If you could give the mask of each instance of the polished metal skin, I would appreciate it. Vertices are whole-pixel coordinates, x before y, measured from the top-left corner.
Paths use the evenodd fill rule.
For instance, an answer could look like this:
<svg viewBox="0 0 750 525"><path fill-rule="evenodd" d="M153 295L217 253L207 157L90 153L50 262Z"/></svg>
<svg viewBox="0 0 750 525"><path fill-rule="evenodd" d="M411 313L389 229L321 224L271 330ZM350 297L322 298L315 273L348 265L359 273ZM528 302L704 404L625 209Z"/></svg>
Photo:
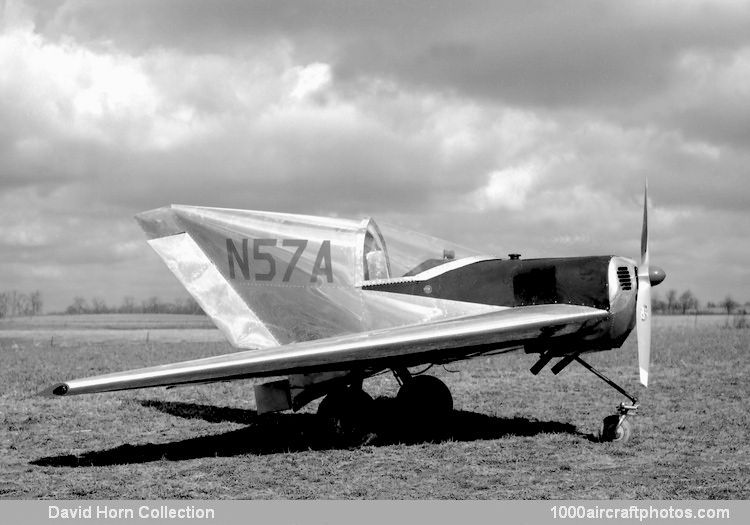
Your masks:
<svg viewBox="0 0 750 525"><path fill-rule="evenodd" d="M388 255L388 249L373 219L354 220L286 214L185 206L170 206L141 214L136 217L150 238L149 242L175 275L222 331L233 345L239 348L266 348L289 343L363 332L497 310L495 307L471 303L459 303L431 298L398 296L365 291L360 288L366 280L375 281L389 278L391 265L402 266L402 262ZM407 236L400 244L408 244L411 239Z"/></svg>
<svg viewBox="0 0 750 525"><path fill-rule="evenodd" d="M150 240L148 244L160 255L167 266L178 278L183 285L198 302L233 346L243 348L253 347L258 348L277 346L279 342L274 335L259 318L232 286L228 284L215 265L211 262L189 234L183 233Z"/></svg>
<svg viewBox="0 0 750 525"><path fill-rule="evenodd" d="M538 338L550 327L557 327L556 336L568 335L578 330L588 322L604 319L609 314L605 311L573 305L540 305L462 317L450 320L368 332L259 350L252 350L202 359L70 381L53 386L51 390L58 395L68 395L226 379L291 374L304 371L348 369L359 366L374 366L377 370L405 363L422 363L420 356L455 348L465 348L469 351L479 345L498 344Z"/></svg>
<svg viewBox="0 0 750 525"><path fill-rule="evenodd" d="M564 356L619 347L637 322L636 297L651 278L648 269L639 273L633 260L611 256L521 260L505 260L472 252L449 242L387 226L382 229L371 219L355 220L276 213L173 205L137 215L152 247L238 351L225 355L69 381L51 386L47 393L65 395L289 374L307 377L340 371L360 380L387 368L395 370L426 363L444 363L502 349L526 347L528 351ZM647 247L641 267L648 268Z"/></svg>
<svg viewBox="0 0 750 525"><path fill-rule="evenodd" d="M663 282L666 277L666 273L663 269L659 267L654 265L649 265L649 274L650 282L651 286L655 286Z"/></svg>

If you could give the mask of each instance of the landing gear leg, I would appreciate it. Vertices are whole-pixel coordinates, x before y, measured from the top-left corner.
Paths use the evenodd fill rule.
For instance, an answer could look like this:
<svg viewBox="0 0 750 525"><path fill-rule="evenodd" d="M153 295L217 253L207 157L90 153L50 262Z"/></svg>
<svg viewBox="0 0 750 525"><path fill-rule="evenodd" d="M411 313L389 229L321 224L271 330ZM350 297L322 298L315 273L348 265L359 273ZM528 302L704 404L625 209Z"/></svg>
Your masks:
<svg viewBox="0 0 750 525"><path fill-rule="evenodd" d="M635 414L639 407L638 399L629 393L591 365L576 355L573 359L589 370L609 385L629 399L630 404L621 403L616 407L617 413L604 418L599 433L599 440L602 442L610 441L624 443L630 439L632 433L632 429L627 417Z"/></svg>

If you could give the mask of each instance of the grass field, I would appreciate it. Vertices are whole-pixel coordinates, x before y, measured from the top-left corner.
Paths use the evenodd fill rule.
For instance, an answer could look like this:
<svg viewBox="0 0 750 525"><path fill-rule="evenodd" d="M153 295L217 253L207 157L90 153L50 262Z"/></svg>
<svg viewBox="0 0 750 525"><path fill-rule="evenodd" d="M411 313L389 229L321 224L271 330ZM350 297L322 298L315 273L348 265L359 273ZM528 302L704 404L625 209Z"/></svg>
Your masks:
<svg viewBox="0 0 750 525"><path fill-rule="evenodd" d="M16 330L45 331L56 332L70 330L96 330L100 329L109 330L199 329L215 329L214 325L208 317L203 315L161 314L96 314L74 315L52 315L4 318L0 319L0 331Z"/></svg>
<svg viewBox="0 0 750 525"><path fill-rule="evenodd" d="M169 389L155 389L57 399L41 398L33 393L58 380L228 352L232 350L202 317L86 316L82 318L18 320L0 322L0 421L0 498L114 499L231 498L255 499L286 498L506 499L565 498L747 499L750 494L750 417L746 403L750 396L750 330L723 328L724 318L655 318L650 389L638 387L634 337L621 350L592 355L589 361L641 397L642 409L633 421L635 434L626 446L594 441L601 420L624 398L581 367L573 365L556 377L546 370L536 377L527 372L535 358L521 353L462 362L435 371L452 389L456 409L446 434L417 442L402 443L386 419L372 444L356 448L335 445L320 429L312 405L299 413L255 415L251 381ZM386 375L367 380L365 387L386 410L398 386Z"/></svg>

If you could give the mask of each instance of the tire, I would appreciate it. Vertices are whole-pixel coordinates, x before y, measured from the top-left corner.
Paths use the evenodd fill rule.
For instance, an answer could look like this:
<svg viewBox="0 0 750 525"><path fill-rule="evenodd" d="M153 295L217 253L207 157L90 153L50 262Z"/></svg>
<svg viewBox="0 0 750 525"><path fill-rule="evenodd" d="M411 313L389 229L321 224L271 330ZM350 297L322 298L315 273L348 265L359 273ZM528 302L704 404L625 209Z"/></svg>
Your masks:
<svg viewBox="0 0 750 525"><path fill-rule="evenodd" d="M410 435L418 435L422 437L430 435L440 434L445 431L453 411L453 400L449 389L441 380L433 376L420 375L414 377L402 385L397 395L397 399L402 425Z"/></svg>
<svg viewBox="0 0 750 525"><path fill-rule="evenodd" d="M630 423L627 419L619 423L620 417L619 415L611 415L604 418L599 433L599 442L611 442L624 443L630 440L632 432L632 428Z"/></svg>
<svg viewBox="0 0 750 525"><path fill-rule="evenodd" d="M334 435L337 439L347 441L361 439L370 429L374 402L371 396L359 388L346 387L330 392L321 402L318 408L317 414L323 421L326 431Z"/></svg>

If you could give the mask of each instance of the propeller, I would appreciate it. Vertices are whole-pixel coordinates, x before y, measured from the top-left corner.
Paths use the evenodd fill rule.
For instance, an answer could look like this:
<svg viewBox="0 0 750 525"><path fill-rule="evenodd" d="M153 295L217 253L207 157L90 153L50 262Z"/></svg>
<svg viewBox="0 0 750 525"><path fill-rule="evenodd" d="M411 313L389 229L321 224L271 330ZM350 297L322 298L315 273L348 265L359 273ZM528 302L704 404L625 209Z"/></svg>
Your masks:
<svg viewBox="0 0 750 525"><path fill-rule="evenodd" d="M651 336L651 279L649 265L648 236L648 186L646 181L644 192L643 220L641 240L641 260L638 270L638 288L636 306L636 325L639 367L640 371L640 381L644 386L648 386Z"/></svg>

